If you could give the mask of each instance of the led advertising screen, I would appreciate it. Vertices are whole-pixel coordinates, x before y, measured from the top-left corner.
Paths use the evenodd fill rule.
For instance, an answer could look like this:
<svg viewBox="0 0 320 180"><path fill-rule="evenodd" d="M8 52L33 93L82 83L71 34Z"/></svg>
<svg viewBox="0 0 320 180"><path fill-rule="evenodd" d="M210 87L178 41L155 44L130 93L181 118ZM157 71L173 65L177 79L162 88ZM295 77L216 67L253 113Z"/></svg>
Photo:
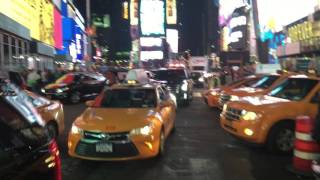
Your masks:
<svg viewBox="0 0 320 180"><path fill-rule="evenodd" d="M220 4L219 9L219 25L222 26L226 25L231 18L231 16L233 12L235 9L246 5L247 4L247 0L220 0L219 3Z"/></svg>
<svg viewBox="0 0 320 180"><path fill-rule="evenodd" d="M167 41L170 46L171 51L174 53L178 53L178 30L174 29L167 29Z"/></svg>
<svg viewBox="0 0 320 180"><path fill-rule="evenodd" d="M152 35L160 36L165 35L165 26L164 28L165 20L165 4L163 0L141 0L140 9L140 24L141 34L144 36L154 36Z"/></svg>
<svg viewBox="0 0 320 180"><path fill-rule="evenodd" d="M143 61L154 60L159 59L163 59L164 55L165 54L161 51L141 51L140 54L140 59Z"/></svg>
<svg viewBox="0 0 320 180"><path fill-rule="evenodd" d="M166 7L167 23L170 24L176 24L177 22L177 13L176 0L166 0Z"/></svg>
<svg viewBox="0 0 320 180"><path fill-rule="evenodd" d="M309 0L305 1L297 0L257 0L259 20L260 27L262 32L267 31L265 30L270 29L276 32L282 30L283 26L289 25L289 24L313 13L314 9L317 4L317 0Z"/></svg>
<svg viewBox="0 0 320 180"><path fill-rule="evenodd" d="M62 37L62 18L60 13L55 7L54 10L54 47L58 49L62 49L63 48Z"/></svg>

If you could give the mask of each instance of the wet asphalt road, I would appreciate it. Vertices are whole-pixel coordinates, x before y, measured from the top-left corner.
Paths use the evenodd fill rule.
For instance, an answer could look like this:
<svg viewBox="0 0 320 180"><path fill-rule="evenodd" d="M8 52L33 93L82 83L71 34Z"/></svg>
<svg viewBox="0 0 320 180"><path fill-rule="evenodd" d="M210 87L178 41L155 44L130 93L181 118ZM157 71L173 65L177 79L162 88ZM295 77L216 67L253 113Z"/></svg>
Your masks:
<svg viewBox="0 0 320 180"><path fill-rule="evenodd" d="M59 137L58 142L61 150L63 179L92 180L119 180L123 179L138 180L169 180L173 179L194 180L293 180L300 179L286 170L286 166L291 163L291 156L279 156L267 153L264 149L250 146L228 135L219 125L219 111L207 107L200 98L196 98L189 107L178 110L176 122L176 130L168 139L166 143L166 152L165 156L159 159L152 159L139 161L117 162L101 162L89 161L71 158L67 154L67 131L70 129L72 121L86 108L83 104L77 105L65 105L66 127L65 133Z"/></svg>

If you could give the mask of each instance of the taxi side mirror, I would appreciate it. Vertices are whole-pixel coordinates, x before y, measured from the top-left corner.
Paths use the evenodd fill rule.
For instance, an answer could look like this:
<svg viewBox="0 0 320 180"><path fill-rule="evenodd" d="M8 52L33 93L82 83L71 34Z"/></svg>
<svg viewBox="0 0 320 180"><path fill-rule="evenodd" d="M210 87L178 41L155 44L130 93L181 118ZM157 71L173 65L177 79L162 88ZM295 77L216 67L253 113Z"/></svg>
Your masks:
<svg viewBox="0 0 320 180"><path fill-rule="evenodd" d="M160 108L163 108L171 106L171 103L167 101L164 101L160 103Z"/></svg>
<svg viewBox="0 0 320 180"><path fill-rule="evenodd" d="M85 105L86 103L86 106L91 107L94 105L95 101L93 100L88 100L90 101L86 101Z"/></svg>

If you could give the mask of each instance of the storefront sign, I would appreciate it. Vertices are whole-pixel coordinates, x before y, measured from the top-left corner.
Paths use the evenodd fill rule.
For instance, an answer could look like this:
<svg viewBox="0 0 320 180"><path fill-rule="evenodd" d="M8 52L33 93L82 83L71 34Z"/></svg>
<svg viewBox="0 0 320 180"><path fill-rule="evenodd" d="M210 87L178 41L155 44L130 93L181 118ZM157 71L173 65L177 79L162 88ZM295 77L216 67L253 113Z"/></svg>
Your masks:
<svg viewBox="0 0 320 180"><path fill-rule="evenodd" d="M167 0L166 3L166 10L167 20L167 24L177 24L177 15L176 0Z"/></svg>
<svg viewBox="0 0 320 180"><path fill-rule="evenodd" d="M306 22L304 22L300 24L295 25L291 27L289 27L288 32L288 36L289 38L290 36L291 42L296 42L309 39L313 37L314 35L313 26L312 22L304 21Z"/></svg>
<svg viewBox="0 0 320 180"><path fill-rule="evenodd" d="M138 25L138 15L139 13L138 8L139 4L139 0L130 0L130 24L133 25Z"/></svg>

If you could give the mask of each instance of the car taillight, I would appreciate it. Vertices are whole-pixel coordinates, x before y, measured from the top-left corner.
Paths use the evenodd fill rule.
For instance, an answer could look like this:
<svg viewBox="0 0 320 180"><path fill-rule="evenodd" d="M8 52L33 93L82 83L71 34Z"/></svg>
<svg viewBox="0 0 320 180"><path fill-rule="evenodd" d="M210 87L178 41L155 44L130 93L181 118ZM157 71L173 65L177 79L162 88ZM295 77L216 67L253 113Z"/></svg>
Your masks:
<svg viewBox="0 0 320 180"><path fill-rule="evenodd" d="M58 146L55 140L52 140L50 144L49 145L49 150L52 157L54 157L54 162L52 162L49 164L48 165L49 168L54 168L54 173L55 171L54 176L55 176L54 179L57 180L62 180L61 162L61 161L59 153L60 154L58 147Z"/></svg>

